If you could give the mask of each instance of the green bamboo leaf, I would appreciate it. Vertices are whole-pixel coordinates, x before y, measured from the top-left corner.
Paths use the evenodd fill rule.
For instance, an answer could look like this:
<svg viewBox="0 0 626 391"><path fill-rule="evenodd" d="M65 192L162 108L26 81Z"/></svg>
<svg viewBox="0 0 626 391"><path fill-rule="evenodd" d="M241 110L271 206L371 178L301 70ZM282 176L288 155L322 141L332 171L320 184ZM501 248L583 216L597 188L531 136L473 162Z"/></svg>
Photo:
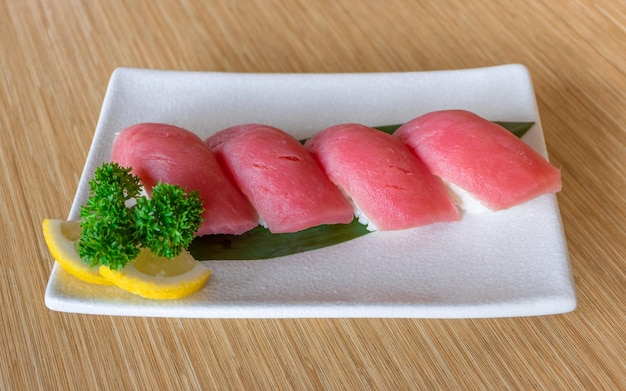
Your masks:
<svg viewBox="0 0 626 391"><path fill-rule="evenodd" d="M527 131L531 129L535 122L512 122L494 121L498 124L508 130L519 138L521 138L525 135Z"/></svg>
<svg viewBox="0 0 626 391"><path fill-rule="evenodd" d="M393 125L388 125L375 127L375 129L377 129L384 132L389 134L393 134L401 125L402 124L397 124Z"/></svg>
<svg viewBox="0 0 626 391"><path fill-rule="evenodd" d="M194 258L201 260L259 260L295 254L337 244L357 238L370 233L364 226L355 219L348 224L323 225L294 233L274 234L264 227L260 226L241 235L207 235L195 238L188 249ZM520 138L533 126L534 122L496 122ZM375 128L390 134L394 132L400 125L386 125Z"/></svg>
<svg viewBox="0 0 626 391"><path fill-rule="evenodd" d="M273 234L266 228L259 226L241 235L208 235L196 238L188 249L195 258L201 260L243 260L266 259L308 251L344 242L364 235L370 232L356 220L348 224L322 225L293 233Z"/></svg>

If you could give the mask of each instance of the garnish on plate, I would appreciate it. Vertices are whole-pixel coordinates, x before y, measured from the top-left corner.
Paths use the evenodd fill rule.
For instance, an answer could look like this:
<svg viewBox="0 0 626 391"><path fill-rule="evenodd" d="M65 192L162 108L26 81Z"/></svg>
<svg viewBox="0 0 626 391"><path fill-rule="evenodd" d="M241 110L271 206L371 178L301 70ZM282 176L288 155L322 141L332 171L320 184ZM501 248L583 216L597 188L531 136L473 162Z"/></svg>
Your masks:
<svg viewBox="0 0 626 391"><path fill-rule="evenodd" d="M186 250L201 222L202 202L197 191L187 193L178 186L161 183L154 186L151 199L141 194L140 179L131 173L131 168L124 168L115 163L104 163L95 172L90 184L90 196L80 211L81 222L63 222L56 220L44 220L44 236L53 255L63 268L84 281L116 285L123 289L148 298L161 299L173 299L187 296L202 287L211 273L205 265L195 260Z"/></svg>

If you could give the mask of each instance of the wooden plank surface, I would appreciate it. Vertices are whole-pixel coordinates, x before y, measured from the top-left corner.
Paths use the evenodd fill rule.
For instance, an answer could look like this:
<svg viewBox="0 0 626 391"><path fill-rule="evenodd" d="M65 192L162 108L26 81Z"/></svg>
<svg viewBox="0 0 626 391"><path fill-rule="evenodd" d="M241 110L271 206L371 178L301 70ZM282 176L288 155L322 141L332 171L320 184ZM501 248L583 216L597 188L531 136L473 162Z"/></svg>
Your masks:
<svg viewBox="0 0 626 391"><path fill-rule="evenodd" d="M0 0L0 209L2 234L0 280L0 390L166 389L626 389L626 201L626 3L619 1L566 0L514 2L482 1L212 1L86 1ZM366 72L431 70L475 67L521 62L531 70L551 161L561 169L565 188L558 196L580 304L574 312L563 315L509 319L441 320L399 319L335 319L223 320L130 318L57 313L46 309L42 298L53 262L41 235L42 218L62 218L67 215L91 141L110 73L119 66L185 70L244 72Z"/></svg>

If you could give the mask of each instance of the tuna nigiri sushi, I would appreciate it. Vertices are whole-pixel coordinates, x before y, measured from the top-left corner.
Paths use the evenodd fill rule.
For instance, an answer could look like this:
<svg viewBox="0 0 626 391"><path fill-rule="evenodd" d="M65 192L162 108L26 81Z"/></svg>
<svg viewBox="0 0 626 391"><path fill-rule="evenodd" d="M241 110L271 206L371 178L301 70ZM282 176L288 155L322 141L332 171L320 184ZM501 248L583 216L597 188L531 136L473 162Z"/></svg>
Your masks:
<svg viewBox="0 0 626 391"><path fill-rule="evenodd" d="M462 208L468 211L501 210L523 203L543 194L558 192L561 188L560 172L538 153L525 143L502 127L475 114L464 110L445 110L425 114L406 123L395 132L394 136L408 145L433 173L441 178L457 194L459 203L463 203ZM479 205L469 206L477 200Z"/></svg>
<svg viewBox="0 0 626 391"><path fill-rule="evenodd" d="M139 177L147 193L150 194L152 187L160 181L180 186L188 191L198 190L203 201L205 210L202 216L204 220L196 234L199 236L209 234L240 234L258 226L258 215L247 199L229 178L212 153L197 135L185 129L171 125L152 123L141 123L122 130L117 136L113 145L111 160L125 167L132 167L132 173Z"/></svg>
<svg viewBox="0 0 626 391"><path fill-rule="evenodd" d="M340 191L325 175L323 171L310 154L295 138L279 129L264 125L248 124L229 128L219 132L206 140L207 144L230 173L241 190L250 200L257 211L263 224L273 233L295 232L323 224L350 223L353 218L353 210L349 202Z"/></svg>
<svg viewBox="0 0 626 391"><path fill-rule="evenodd" d="M368 224L369 230L401 230L438 222L459 220L459 213L442 182L432 174L420 160L402 143L388 134L359 124L344 124L327 128L306 142L305 146L321 164L329 178L347 194L353 202L361 222Z"/></svg>

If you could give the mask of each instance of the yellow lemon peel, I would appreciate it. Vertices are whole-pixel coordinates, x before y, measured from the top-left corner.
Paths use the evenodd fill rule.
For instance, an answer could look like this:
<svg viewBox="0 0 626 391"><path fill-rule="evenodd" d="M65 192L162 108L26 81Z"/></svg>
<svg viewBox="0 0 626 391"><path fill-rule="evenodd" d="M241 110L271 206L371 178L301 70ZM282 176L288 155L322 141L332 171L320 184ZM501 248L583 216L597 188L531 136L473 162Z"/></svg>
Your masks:
<svg viewBox="0 0 626 391"><path fill-rule="evenodd" d="M194 259L188 251L183 251L180 255L170 259L157 256L147 249L143 249L138 257L123 268L118 270L113 270L106 266L100 266L99 272L105 278L120 288L145 298L162 300L183 298L194 293L204 286L210 274L210 270L201 262Z"/></svg>
<svg viewBox="0 0 626 391"><path fill-rule="evenodd" d="M99 272L98 268L91 268L82 259L78 254L76 246L81 230L79 221L70 221L50 219L44 219L42 225L44 238L52 256L64 270L83 281L90 283L104 285L112 285L114 284L102 276Z"/></svg>

